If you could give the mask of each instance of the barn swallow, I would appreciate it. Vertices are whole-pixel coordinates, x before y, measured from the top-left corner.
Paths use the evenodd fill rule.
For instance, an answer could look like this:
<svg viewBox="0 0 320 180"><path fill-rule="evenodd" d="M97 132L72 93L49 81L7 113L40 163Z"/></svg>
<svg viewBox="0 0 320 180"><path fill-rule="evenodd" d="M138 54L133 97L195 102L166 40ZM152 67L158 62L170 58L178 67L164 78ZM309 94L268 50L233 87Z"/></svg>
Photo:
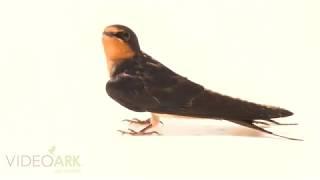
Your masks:
<svg viewBox="0 0 320 180"><path fill-rule="evenodd" d="M293 140L300 140L293 138L285 137L266 130L257 124L268 125L274 124L277 125L297 125L295 124L283 124L271 119L290 116L294 114L286 109L277 107L262 105L235 98L218 93L205 88L201 85L194 82L176 73L141 50L136 34L128 27L121 25L112 25L106 27L103 32L103 36L102 40L106 57L107 66L110 78L106 85L106 90L108 95L117 102L128 109L138 112L151 112L151 118L145 121L137 120L139 119L130 120L130 122L147 125L140 131L135 131L131 129L121 132L133 135L142 135L156 133L158 132L148 132L149 129L155 126L160 122L159 115L168 115L225 120L272 135Z"/></svg>

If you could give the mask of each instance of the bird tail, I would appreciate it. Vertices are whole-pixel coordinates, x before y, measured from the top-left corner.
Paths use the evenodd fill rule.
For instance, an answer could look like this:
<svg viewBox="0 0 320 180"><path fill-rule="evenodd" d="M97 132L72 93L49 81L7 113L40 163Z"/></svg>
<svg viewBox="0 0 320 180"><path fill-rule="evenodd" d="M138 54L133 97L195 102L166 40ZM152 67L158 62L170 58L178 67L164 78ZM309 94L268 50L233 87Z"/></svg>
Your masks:
<svg viewBox="0 0 320 180"><path fill-rule="evenodd" d="M224 119L243 126L250 128L272 135L284 138L291 140L297 140L301 141L301 139L292 138L276 134L263 128L257 125L267 125L265 126L274 125L297 125L297 123L281 123L274 120L271 118L278 118L285 117L293 115L291 111L281 108L272 106L262 105L242 100L233 98L208 91L208 96L205 97L208 99L212 98L212 105L210 104L208 105L214 107L211 109L219 109L220 114L214 113L219 117L224 117L221 119ZM215 105L219 103L219 106Z"/></svg>
<svg viewBox="0 0 320 180"><path fill-rule="evenodd" d="M281 123L277 121L270 119L272 118L276 118L285 117L293 115L293 113L288 110L276 107L260 105L258 109L256 105L255 111L256 109L255 114L259 115L261 117L256 117L255 119L247 120L241 120L233 119L228 121L250 128L266 133L271 135L276 136L287 139L292 140L302 141L302 139L300 139L292 138L276 134L261 127L257 126L258 124L267 125L265 126L276 125L299 125L296 123Z"/></svg>

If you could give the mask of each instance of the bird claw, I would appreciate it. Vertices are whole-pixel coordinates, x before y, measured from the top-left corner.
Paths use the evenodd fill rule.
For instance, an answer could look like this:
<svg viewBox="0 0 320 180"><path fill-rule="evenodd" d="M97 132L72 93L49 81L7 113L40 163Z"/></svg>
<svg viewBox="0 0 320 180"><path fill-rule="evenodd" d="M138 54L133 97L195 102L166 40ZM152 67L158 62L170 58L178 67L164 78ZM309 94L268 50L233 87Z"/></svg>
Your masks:
<svg viewBox="0 0 320 180"><path fill-rule="evenodd" d="M156 131L147 132L140 130L142 131L136 131L132 129L128 128L128 131L121 130L117 130L121 133L122 133L122 135L128 134L129 135L136 136L151 135L155 134L160 135L161 135L160 133Z"/></svg>
<svg viewBox="0 0 320 180"><path fill-rule="evenodd" d="M140 124L138 125L150 124L151 123L150 119L144 120L140 120L136 118L132 118L134 119L129 120L131 119L126 119L122 121L129 122L131 124Z"/></svg>
<svg viewBox="0 0 320 180"><path fill-rule="evenodd" d="M131 124L137 124L141 125L150 124L151 122L150 118L146 120L140 120L136 118L132 118L134 119L129 120L131 119L125 119L121 121L128 122ZM158 121L162 124L163 126L163 122L162 121Z"/></svg>

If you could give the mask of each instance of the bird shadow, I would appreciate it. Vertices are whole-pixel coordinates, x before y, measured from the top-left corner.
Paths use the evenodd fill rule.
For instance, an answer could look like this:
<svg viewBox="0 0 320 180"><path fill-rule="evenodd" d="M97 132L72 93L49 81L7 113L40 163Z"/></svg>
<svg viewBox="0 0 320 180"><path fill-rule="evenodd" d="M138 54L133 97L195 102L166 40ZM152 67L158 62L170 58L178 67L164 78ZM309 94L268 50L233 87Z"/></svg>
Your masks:
<svg viewBox="0 0 320 180"><path fill-rule="evenodd" d="M230 136L253 137L268 137L264 135L266 134L256 130L245 127L240 126L231 124L230 126L230 123L221 123L217 122L213 124L211 120L209 123L201 123L197 122L187 121L182 122L180 121L176 123L171 121L170 122L168 121L169 122L164 122L164 124L157 127L153 128L149 131L155 131L159 132L162 136ZM137 130L141 129L141 126L133 125L128 124L130 125L128 126L133 129Z"/></svg>
<svg viewBox="0 0 320 180"><path fill-rule="evenodd" d="M178 128L171 127L165 128L163 128L161 134L167 136L165 135L172 136L222 136L232 136L253 137L266 137L265 134L256 130L251 129L244 127L239 126L239 127L234 126L230 127L230 126L219 127L213 126L215 127L187 127L181 126Z"/></svg>

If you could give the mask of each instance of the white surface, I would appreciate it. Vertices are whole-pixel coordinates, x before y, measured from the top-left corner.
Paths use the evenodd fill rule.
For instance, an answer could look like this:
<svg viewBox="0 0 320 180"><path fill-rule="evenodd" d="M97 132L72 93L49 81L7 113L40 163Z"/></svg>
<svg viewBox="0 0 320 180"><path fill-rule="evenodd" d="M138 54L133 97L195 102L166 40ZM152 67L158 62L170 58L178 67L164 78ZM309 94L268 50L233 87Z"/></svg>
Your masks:
<svg viewBox="0 0 320 180"><path fill-rule="evenodd" d="M9 0L0 2L0 80L1 84L0 103L0 175L51 175L66 176L70 174L78 176L102 175L107 176L196 176L214 176L249 177L272 176L292 178L319 176L317 165L319 161L319 125L318 110L320 42L319 5L318 1L277 0L239 1L235 0L221 1L108 1L104 0L80 1L47 1L33 0L27 1ZM141 47L148 53L177 72L213 90L256 102L284 107L295 112L294 116L281 120L300 123L297 127L271 129L280 134L305 139L305 142L295 142L274 138L252 138L246 129L218 121L209 121L164 119L163 134L180 136L142 137L135 138L119 136L115 130L124 125L120 120L140 116L125 109L107 97L104 89L107 78L106 67L100 38L104 26L115 23L123 24L132 28L139 36ZM64 172L58 173L53 168L9 168L4 156L8 154L33 154L45 152L52 146L56 146L58 152L80 154L81 169L73 173Z"/></svg>

